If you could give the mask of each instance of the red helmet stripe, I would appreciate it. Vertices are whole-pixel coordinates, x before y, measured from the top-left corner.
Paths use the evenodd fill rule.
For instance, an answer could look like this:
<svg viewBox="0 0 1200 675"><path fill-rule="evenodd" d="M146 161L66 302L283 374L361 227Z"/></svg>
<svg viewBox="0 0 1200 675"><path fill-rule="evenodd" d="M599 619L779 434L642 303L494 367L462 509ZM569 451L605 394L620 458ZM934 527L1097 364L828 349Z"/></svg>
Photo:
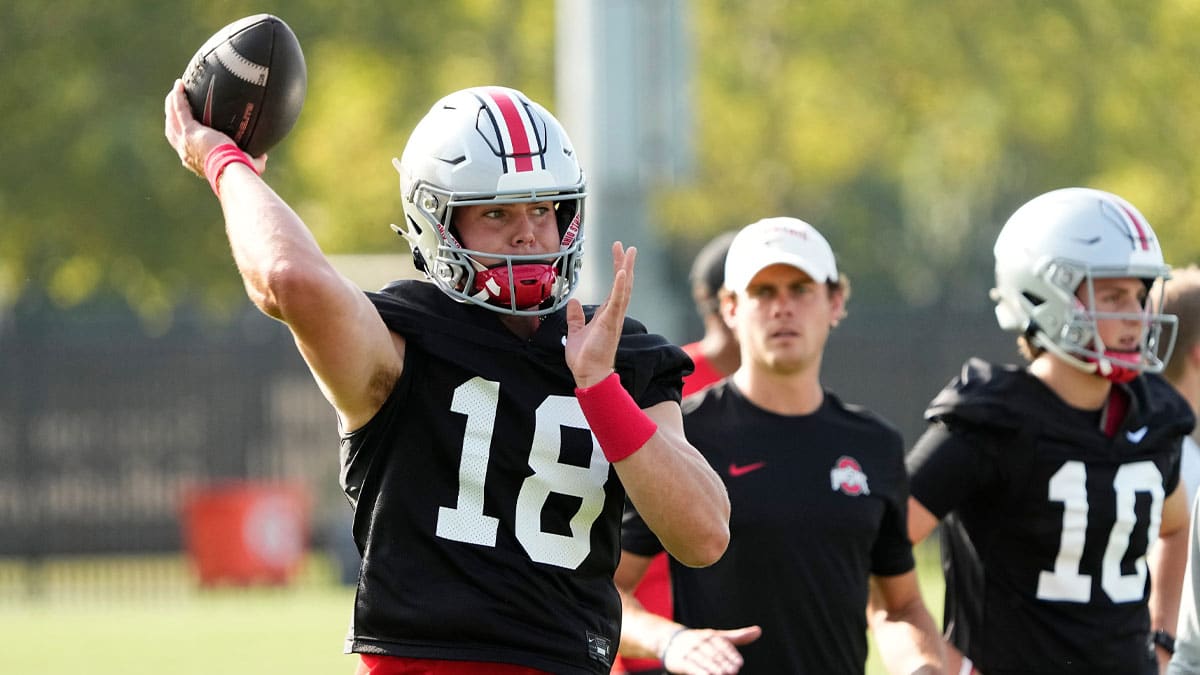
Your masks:
<svg viewBox="0 0 1200 675"><path fill-rule="evenodd" d="M504 119L511 145L511 155L517 172L533 171L533 163L528 136L526 129L526 122L519 109L514 103L507 92L493 88L488 90L489 95L493 100Z"/></svg>
<svg viewBox="0 0 1200 675"><path fill-rule="evenodd" d="M1132 223L1137 238L1141 245L1142 250L1149 250L1149 241L1146 232L1147 228L1144 225L1132 211L1124 205L1119 205Z"/></svg>

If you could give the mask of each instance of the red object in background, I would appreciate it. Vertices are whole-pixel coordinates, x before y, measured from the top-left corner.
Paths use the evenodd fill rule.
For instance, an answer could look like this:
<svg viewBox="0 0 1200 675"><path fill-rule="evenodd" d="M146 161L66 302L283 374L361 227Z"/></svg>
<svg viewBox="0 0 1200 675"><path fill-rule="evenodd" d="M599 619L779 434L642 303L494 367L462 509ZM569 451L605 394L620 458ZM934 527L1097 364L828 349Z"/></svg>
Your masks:
<svg viewBox="0 0 1200 675"><path fill-rule="evenodd" d="M184 498L182 520L185 549L204 587L225 583L240 585L261 584L287 584L300 568L307 546L309 526L309 502L306 492L299 485L267 483L239 482L218 484L197 489Z"/></svg>

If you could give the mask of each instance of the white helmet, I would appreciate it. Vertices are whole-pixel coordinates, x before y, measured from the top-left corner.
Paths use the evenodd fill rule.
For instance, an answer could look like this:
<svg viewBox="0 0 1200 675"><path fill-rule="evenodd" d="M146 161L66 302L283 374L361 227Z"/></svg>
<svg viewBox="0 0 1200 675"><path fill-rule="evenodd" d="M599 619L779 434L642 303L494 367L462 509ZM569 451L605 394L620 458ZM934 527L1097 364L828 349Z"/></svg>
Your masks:
<svg viewBox="0 0 1200 675"><path fill-rule="evenodd" d="M549 112L517 90L495 86L464 89L440 99L413 130L401 158L392 162L399 173L406 226L392 226L412 247L415 264L445 293L453 298L507 314L533 316L549 314L564 306L576 286L582 257L585 180L569 138L561 125ZM463 248L453 229L453 208L466 205L524 203L553 201L560 235L560 250L554 254L512 255ZM475 257L499 258L500 264L485 268Z"/></svg>
<svg viewBox="0 0 1200 675"><path fill-rule="evenodd" d="M1098 313L1091 299L1087 307L1075 296L1079 287L1100 278L1141 278L1149 289L1154 280L1170 278L1158 240L1144 216L1127 201L1111 193L1087 188L1066 188L1045 193L1024 204L1007 220L994 245L996 286L991 292L999 325L1004 329L1025 334L1033 343L1086 372L1095 372L1115 382L1127 382L1142 372L1160 372L1174 344L1168 346L1161 360L1155 353L1163 324L1175 322L1176 316L1158 314L1159 303L1145 302L1141 313ZM1096 319L1133 319L1143 323L1143 338L1137 352L1118 352L1104 347L1097 329Z"/></svg>

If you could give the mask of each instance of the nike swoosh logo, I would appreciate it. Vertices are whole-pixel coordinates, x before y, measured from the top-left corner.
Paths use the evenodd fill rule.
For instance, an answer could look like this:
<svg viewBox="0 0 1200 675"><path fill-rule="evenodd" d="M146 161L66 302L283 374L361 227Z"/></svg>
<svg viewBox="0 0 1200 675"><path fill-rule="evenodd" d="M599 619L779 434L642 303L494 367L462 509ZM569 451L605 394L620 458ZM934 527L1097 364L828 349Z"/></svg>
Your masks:
<svg viewBox="0 0 1200 675"><path fill-rule="evenodd" d="M730 462L729 469L729 475L732 477L739 477L764 467L766 463L762 461L740 466Z"/></svg>
<svg viewBox="0 0 1200 675"><path fill-rule="evenodd" d="M1148 426L1144 426L1136 430L1126 432L1127 439L1132 443L1137 444L1144 438L1148 431Z"/></svg>

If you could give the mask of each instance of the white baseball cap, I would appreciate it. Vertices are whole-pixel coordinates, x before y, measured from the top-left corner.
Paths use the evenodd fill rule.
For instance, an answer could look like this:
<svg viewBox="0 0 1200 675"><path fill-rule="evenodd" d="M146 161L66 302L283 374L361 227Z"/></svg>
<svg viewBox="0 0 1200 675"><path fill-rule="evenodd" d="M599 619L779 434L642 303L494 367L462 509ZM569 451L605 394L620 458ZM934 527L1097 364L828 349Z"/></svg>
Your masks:
<svg viewBox="0 0 1200 675"><path fill-rule="evenodd" d="M790 265L805 272L815 281L820 283L837 282L838 275L833 252L827 241L812 225L799 219L787 217L775 217L760 220L745 227L737 234L731 245L726 259L725 274L725 286L734 291L744 291L755 275L768 266L781 263Z"/></svg>

